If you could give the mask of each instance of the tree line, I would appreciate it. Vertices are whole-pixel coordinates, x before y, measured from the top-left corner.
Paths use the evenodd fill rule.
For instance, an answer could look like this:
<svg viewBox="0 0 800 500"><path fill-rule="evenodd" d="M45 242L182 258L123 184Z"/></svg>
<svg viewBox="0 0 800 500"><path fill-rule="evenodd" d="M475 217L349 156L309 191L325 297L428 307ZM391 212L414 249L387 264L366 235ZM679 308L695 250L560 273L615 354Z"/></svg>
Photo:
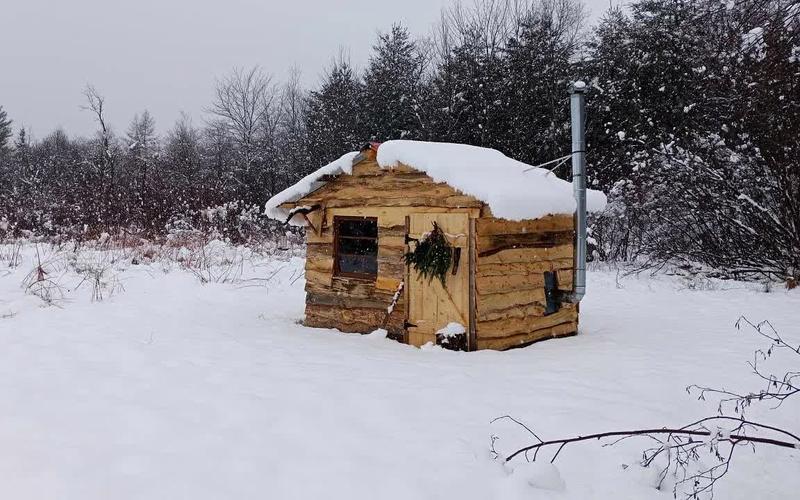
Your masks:
<svg viewBox="0 0 800 500"><path fill-rule="evenodd" d="M95 137L71 138L62 129L34 142L24 128L14 133L9 117L0 110L0 223L9 231L77 236L121 229L148 236L161 235L178 227L195 227L217 218L269 232L278 229L260 218L258 209L272 195L322 165L368 142L400 138L464 143L493 148L532 165L570 154L567 85L579 77L589 83L587 137L590 186L607 192L611 204L592 224L597 258L636 261L652 267L675 261L710 267L727 276L796 277L800 270L800 143L795 136L800 128L800 34L798 2L789 0L637 0L625 10L610 9L595 26L587 27L585 10L578 0L478 0L449 7L429 37L417 38L400 24L377 36L366 68L359 72L342 54L329 65L318 88L304 90L297 73L281 84L260 68L234 70L220 81L201 125L183 116L164 137L158 137L153 117L143 110L123 133L116 133L107 122L104 96L92 87L86 88L85 105L98 124ZM567 166L554 172L567 178Z"/></svg>

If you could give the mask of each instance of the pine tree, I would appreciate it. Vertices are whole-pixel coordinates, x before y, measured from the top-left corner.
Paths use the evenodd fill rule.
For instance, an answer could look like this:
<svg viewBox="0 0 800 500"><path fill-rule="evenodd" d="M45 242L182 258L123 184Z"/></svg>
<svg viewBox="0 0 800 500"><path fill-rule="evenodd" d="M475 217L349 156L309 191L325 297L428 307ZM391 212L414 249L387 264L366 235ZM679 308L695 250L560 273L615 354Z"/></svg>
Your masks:
<svg viewBox="0 0 800 500"><path fill-rule="evenodd" d="M464 36L461 43L449 51L439 64L435 75L426 88L427 106L433 110L430 120L430 134L438 140L490 147L495 147L498 134L498 123L502 120L498 113L501 109L499 97L503 68L498 46L489 47L486 40L477 32L472 35Z"/></svg>
<svg viewBox="0 0 800 500"><path fill-rule="evenodd" d="M308 112L306 120L309 145L309 159L313 165L323 165L339 157L346 152L356 150L366 142L363 124L364 114L370 112L362 106L362 87L349 63L342 58L333 64L326 74L320 89L311 92L308 102Z"/></svg>
<svg viewBox="0 0 800 500"><path fill-rule="evenodd" d="M294 70L281 95L281 115L279 123L279 164L283 166L281 173L281 188L290 185L306 175L316 167L309 162L308 144L308 133L306 125L306 118L308 111L308 102L306 94L300 84L300 73Z"/></svg>
<svg viewBox="0 0 800 500"><path fill-rule="evenodd" d="M168 205L157 214L163 219L171 204L173 210L187 211L200 206L209 206L218 204L222 200L212 200L205 195L206 187L202 177L203 155L200 132L193 126L190 118L186 115L182 115L165 137L160 170L162 179L158 180L161 185L162 196L169 197L164 200L155 200L162 205Z"/></svg>
<svg viewBox="0 0 800 500"><path fill-rule="evenodd" d="M35 145L30 152L32 159L32 168L27 170L26 176L30 185L34 186L26 197L35 208L33 212L41 217L31 229L50 233L74 231L85 223L87 218L83 209L93 193L93 186L87 182L90 168L85 164L86 150L79 142L71 140L64 130L57 129Z"/></svg>
<svg viewBox="0 0 800 500"><path fill-rule="evenodd" d="M11 126L12 122L8 117L6 112L0 105L0 157L8 152L10 148L9 142L13 134L13 131Z"/></svg>
<svg viewBox="0 0 800 500"><path fill-rule="evenodd" d="M504 79L502 85L502 132L498 134L502 149L511 156L530 163L542 163L567 154L569 146L569 102L566 96L567 85L574 75L570 61L576 49L570 30L559 19L560 13L543 8L531 12L522 19L517 36L510 39L504 51Z"/></svg>
<svg viewBox="0 0 800 500"><path fill-rule="evenodd" d="M150 225L155 214L152 205L153 190L151 178L154 174L154 168L158 153L158 145L155 130L155 121L146 109L141 115L135 115L130 125L126 137L127 141L126 162L128 181L131 189L124 194L133 198L129 209L135 208L135 214L142 226L146 227Z"/></svg>
<svg viewBox="0 0 800 500"><path fill-rule="evenodd" d="M16 163L22 165L28 164L30 160L30 141L28 137L26 129L21 127L14 142L14 155Z"/></svg>
<svg viewBox="0 0 800 500"><path fill-rule="evenodd" d="M631 21L620 8L613 8L608 11L600 21L587 47L591 55L583 64L583 70L591 86L591 91L587 100L587 147L590 152L588 173L590 185L608 192L618 181L630 179L633 152L641 148L641 144L634 140L638 138L638 125L641 119L639 111L642 107L637 89L637 81L631 41Z"/></svg>
<svg viewBox="0 0 800 500"><path fill-rule="evenodd" d="M219 204L233 196L234 174L236 159L236 146L228 131L227 123L219 120L211 120L202 131L202 142L205 153L204 169L201 176L202 182L206 196L203 201L206 206L210 206Z"/></svg>
<svg viewBox="0 0 800 500"><path fill-rule="evenodd" d="M414 139L419 137L421 128L419 94L424 64L424 60L406 28L401 25L393 25L389 33L380 35L378 43L373 47L373 53L364 76L363 96L361 101L363 108L368 111L364 116L364 125L367 138L378 141L390 139Z"/></svg>

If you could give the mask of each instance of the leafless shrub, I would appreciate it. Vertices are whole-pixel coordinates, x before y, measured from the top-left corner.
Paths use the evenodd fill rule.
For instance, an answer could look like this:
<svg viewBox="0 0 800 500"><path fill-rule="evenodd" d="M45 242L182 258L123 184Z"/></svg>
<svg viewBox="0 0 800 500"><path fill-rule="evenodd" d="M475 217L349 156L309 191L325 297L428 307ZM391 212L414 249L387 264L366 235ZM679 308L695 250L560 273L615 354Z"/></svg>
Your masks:
<svg viewBox="0 0 800 500"><path fill-rule="evenodd" d="M6 245L0 245L0 262L5 262L8 268L15 269L21 264L22 260L21 252L22 248L22 241L15 241Z"/></svg>
<svg viewBox="0 0 800 500"><path fill-rule="evenodd" d="M234 283L239 282L243 274L245 261L244 249L237 247L225 247L223 243L218 245L211 243L201 246L197 252L186 254L181 261L181 265L197 277L203 284L210 283Z"/></svg>
<svg viewBox="0 0 800 500"><path fill-rule="evenodd" d="M789 449L800 449L800 434L787 429L747 419L744 413L752 404L765 402L772 404L773 409L781 406L786 400L800 393L800 371L790 370L780 376L763 371L762 364L779 351L800 357L800 345L791 344L778 333L768 321L754 323L744 317L740 317L735 327L749 326L759 335L769 341L768 347L755 351L753 360L749 364L754 374L765 384L759 391L741 393L693 385L687 388L688 393L698 394L699 399L704 400L711 396L721 396L717 415L706 417L678 428L658 427L652 428L602 432L556 439L545 439L519 420L506 415L492 421L509 420L521 427L535 440L534 444L523 447L504 457L496 449L498 436L491 436L491 451L496 459L501 458L507 462L519 457L535 462L545 450L555 450L546 456L553 463L567 445L584 441L607 440L603 446L614 445L624 440L635 438L647 439L654 444L643 451L640 462L643 467L652 467L658 469L657 489L663 489L671 485L674 498L681 496L688 499L713 498L715 485L730 472L735 453L742 448L748 448L755 452L756 446L770 446ZM725 414L732 409L735 415Z"/></svg>
<svg viewBox="0 0 800 500"><path fill-rule="evenodd" d="M39 298L47 305L55 305L65 297L65 289L57 278L53 278L51 273L54 272L55 266L53 261L47 259L43 260L38 243L36 246L36 265L34 269L26 275L23 281L23 286L27 292Z"/></svg>
<svg viewBox="0 0 800 500"><path fill-rule="evenodd" d="M81 261L77 261L73 264L73 268L78 274L82 276L82 279L75 288L76 290L86 283L91 287L91 298L92 302L98 302L103 300L124 289L117 273L114 272L113 263L114 263L113 252L106 251L92 259Z"/></svg>
<svg viewBox="0 0 800 500"><path fill-rule="evenodd" d="M695 385L688 387L687 392L698 395L698 399L705 400L709 396L721 396L718 407L718 413L722 415L732 410L735 414L744 416L747 409L755 403L771 403L773 408L778 408L788 399L800 393L800 371L786 371L783 375L779 375L765 371L763 365L768 360L777 352L782 352L800 356L800 345L791 344L781 336L769 321L754 323L742 315L735 325L738 330L743 326L747 326L760 336L769 341L767 349L759 349L754 352L753 359L748 363L754 375L762 381L763 387L757 391L742 393Z"/></svg>

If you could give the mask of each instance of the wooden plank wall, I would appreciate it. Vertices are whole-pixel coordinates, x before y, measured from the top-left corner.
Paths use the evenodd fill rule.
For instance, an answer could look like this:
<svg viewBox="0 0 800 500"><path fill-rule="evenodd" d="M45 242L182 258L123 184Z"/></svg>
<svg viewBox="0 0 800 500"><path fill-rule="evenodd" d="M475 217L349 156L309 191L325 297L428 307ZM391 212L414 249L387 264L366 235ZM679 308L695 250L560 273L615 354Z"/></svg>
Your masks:
<svg viewBox="0 0 800 500"><path fill-rule="evenodd" d="M431 212L467 212L472 217L478 217L482 203L474 198L463 195L446 184L434 182L430 177L404 166L391 170L380 169L374 161L366 161L354 166L353 175L343 175L295 203L299 205L321 204L325 207L320 234L315 234L311 229L307 231L306 288L306 326L336 328L344 331L368 333L379 327L384 319L386 310L400 282L405 279L404 253L405 219L410 213ZM333 276L333 218L337 215L377 217L379 229L378 276L375 282ZM389 319L387 329L394 338L403 338L406 313L405 296L401 298Z"/></svg>
<svg viewBox="0 0 800 500"><path fill-rule="evenodd" d="M545 316L544 271L557 271L559 289L570 290L572 284L574 223L572 216L559 215L533 220L517 222L485 217L476 220L477 245L476 281L476 337L478 349L505 349L546 338L574 334L577 330L578 313L575 305L564 303L558 312Z"/></svg>

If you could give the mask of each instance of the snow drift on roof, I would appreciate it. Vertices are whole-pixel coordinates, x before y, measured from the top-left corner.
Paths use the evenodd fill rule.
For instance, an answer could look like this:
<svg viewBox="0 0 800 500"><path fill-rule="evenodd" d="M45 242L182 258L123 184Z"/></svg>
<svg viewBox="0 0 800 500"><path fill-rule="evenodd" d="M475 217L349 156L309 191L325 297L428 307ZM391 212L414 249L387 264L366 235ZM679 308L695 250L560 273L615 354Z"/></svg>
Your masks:
<svg viewBox="0 0 800 500"><path fill-rule="evenodd" d="M505 156L497 150L459 144L420 142L398 140L383 143L378 150L377 161L384 168L390 168L401 163L422 171L438 182L444 182L464 193L475 197L488 204L494 216L511 220L534 219L550 214L573 214L576 207L572 184L559 178L548 170L540 168L532 168L528 165ZM605 195L596 191L587 192L587 210L592 211L602 210L606 202Z"/></svg>
<svg viewBox="0 0 800 500"><path fill-rule="evenodd" d="M459 144L394 140L381 144L377 153L377 162L383 168L389 169L402 164L424 172L436 181L445 183L465 194L473 196L487 204L495 217L511 220L535 219L550 214L572 214L576 208L572 184L561 179L547 169L535 168L505 156L497 150ZM357 153L350 153L313 173L269 200L266 207L267 216L284 220L290 212L277 208L281 203L298 200L320 186L319 179L328 174L352 173L352 160ZM606 205L606 196L600 191L587 190L587 211L601 211Z"/></svg>
<svg viewBox="0 0 800 500"><path fill-rule="evenodd" d="M280 192L267 201L265 209L265 213L268 217L284 221L290 215L290 211L279 208L281 204L298 200L308 194L323 186L326 183L319 180L328 175L352 174L353 159L358 155L358 152L351 152L345 154L338 159L313 172L302 179L295 184ZM292 218L292 223L298 225L305 225L304 219Z"/></svg>

